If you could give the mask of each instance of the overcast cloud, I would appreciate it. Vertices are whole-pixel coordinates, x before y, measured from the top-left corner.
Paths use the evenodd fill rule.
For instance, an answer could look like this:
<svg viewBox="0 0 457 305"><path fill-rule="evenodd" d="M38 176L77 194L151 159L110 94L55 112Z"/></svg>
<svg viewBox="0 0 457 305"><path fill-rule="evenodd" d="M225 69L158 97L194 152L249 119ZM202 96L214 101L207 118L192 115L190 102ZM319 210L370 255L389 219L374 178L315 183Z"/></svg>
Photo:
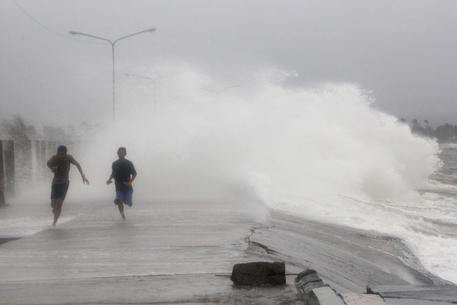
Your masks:
<svg viewBox="0 0 457 305"><path fill-rule="evenodd" d="M157 33L140 36L118 45L117 61L123 73L141 73L154 63L169 59L198 64L219 74L227 73L236 78L237 71L252 67L272 66L298 72L298 81L306 84L331 81L340 82L354 82L372 91L376 99L376 107L398 116L429 118L434 124L446 121L457 123L457 35L457 1L451 0L371 0L296 1L288 0L240 0L218 1L214 0L150 1L115 0L15 0L0 0L0 117L4 118L16 113L35 120L56 123L89 121L96 122L98 115L108 111L111 91L110 52L109 45L81 37L70 36L67 31L74 30L114 38L150 27L157 27Z"/></svg>

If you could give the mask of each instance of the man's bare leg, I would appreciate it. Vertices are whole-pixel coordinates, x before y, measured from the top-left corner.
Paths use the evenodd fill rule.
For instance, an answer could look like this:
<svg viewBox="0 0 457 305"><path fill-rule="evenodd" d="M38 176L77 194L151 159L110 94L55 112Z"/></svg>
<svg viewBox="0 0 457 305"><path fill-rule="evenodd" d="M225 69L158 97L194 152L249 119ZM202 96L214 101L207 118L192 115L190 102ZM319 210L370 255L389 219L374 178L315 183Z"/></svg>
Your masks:
<svg viewBox="0 0 457 305"><path fill-rule="evenodd" d="M57 208L57 201L56 199L52 199L51 202L52 211L54 218L52 225L55 226L56 222L56 218L55 216Z"/></svg>
<svg viewBox="0 0 457 305"><path fill-rule="evenodd" d="M57 221L60 216L62 207L63 201L62 199L55 199L53 203L53 213L54 215L53 226L56 226Z"/></svg>
<svg viewBox="0 0 457 305"><path fill-rule="evenodd" d="M122 202L119 202L117 205L120 213L122 217L123 220L127 219L126 218L124 212L124 206Z"/></svg>

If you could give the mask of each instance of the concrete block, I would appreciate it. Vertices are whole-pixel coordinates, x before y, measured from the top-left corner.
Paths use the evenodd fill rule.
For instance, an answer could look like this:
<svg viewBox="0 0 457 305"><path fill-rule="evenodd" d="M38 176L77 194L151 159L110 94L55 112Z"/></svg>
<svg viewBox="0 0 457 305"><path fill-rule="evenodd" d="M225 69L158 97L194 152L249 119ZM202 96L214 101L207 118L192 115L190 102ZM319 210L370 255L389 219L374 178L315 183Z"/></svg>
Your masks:
<svg viewBox="0 0 457 305"><path fill-rule="evenodd" d="M235 264L232 271L231 279L235 285L246 286L262 286L267 285L272 286L283 285L286 283L285 270L285 264L282 262L253 262L249 263Z"/></svg>

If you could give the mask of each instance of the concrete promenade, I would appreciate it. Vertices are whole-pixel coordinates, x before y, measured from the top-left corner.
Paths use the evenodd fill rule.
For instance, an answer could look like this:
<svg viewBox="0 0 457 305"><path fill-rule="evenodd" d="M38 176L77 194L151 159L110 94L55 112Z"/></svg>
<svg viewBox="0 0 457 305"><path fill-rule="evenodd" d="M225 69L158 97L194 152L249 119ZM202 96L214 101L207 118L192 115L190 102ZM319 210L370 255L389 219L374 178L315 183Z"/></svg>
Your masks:
<svg viewBox="0 0 457 305"><path fill-rule="evenodd" d="M342 294L365 293L368 285L384 296L387 305L443 305L457 302L457 290L455 286L434 276L425 270L400 240L344 227L310 221L276 212L265 222L257 222L242 204L230 204L222 202L139 202L131 209L127 209L127 220L123 222L111 202L80 203L68 201L66 213L78 216L70 221L29 236L0 245L0 304L290 304L300 304L293 282L294 274L309 267L317 270L325 282ZM260 260L286 262L287 285L279 288L258 288L250 289L233 287L229 277L232 267L236 263Z"/></svg>
<svg viewBox="0 0 457 305"><path fill-rule="evenodd" d="M94 204L93 208L85 207L82 215L71 221L43 231L34 235L0 245L0 304L115 304L119 303L178 304L217 304L221 303L240 304L276 304L294 299L296 294L294 285L273 289L234 289L229 278L233 264L246 261L260 260L253 254L248 254L246 238L251 234L252 227L258 226L249 215L243 214L240 209L224 203L171 202L149 203L141 202L126 211L127 221L121 221L118 212L110 203Z"/></svg>

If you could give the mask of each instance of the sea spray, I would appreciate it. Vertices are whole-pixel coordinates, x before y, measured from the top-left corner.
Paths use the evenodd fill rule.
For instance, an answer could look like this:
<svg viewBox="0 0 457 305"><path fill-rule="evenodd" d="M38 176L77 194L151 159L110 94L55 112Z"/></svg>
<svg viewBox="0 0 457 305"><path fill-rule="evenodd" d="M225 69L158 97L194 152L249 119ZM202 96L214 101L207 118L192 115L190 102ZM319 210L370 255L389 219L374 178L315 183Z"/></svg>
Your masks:
<svg viewBox="0 0 457 305"><path fill-rule="evenodd" d="M435 141L412 134L408 126L375 108L373 95L354 84L323 84L312 87L288 86L286 73L272 69L244 75L241 81L219 78L189 65L164 65L150 71L154 91L140 86L122 86L116 121L107 123L92 144L83 150L82 160L94 185L73 193L85 198L102 197L111 202L112 189L104 184L110 173L111 162L116 159L116 151L119 146L127 146L128 157L135 163L139 174L135 186L135 198L137 202L177 200L221 200L260 219L266 215L265 206L305 217L367 229L397 236L405 240L429 269L457 281L457 262L447 256L443 262L431 258L430 245L445 245L457 250L456 238L442 240L438 233L423 224L424 215L429 215L432 220L443 216L431 213L440 203L425 198L417 191L428 183L429 176L440 168L439 147ZM445 270L444 263L453 267ZM428 232L417 230L424 227ZM425 214L414 214L419 210Z"/></svg>
<svg viewBox="0 0 457 305"><path fill-rule="evenodd" d="M138 192L146 198L191 199L227 198L241 183L259 195L264 202L272 206L290 197L298 201L300 197L317 199L322 195L348 194L367 199L402 199L414 197L416 191L439 166L438 147L435 142L412 135L408 127L398 122L396 118L372 108L373 99L369 93L352 84L325 84L313 88L285 86L284 73L272 70L254 73L249 82L231 86L234 82L214 78L190 66L170 67L160 67L164 76L158 75L153 85L158 87L154 104L144 90L136 97L130 91L128 100L122 100L115 124L109 124L87 151L87 164L96 180L109 175L109 163L116 158L115 152L118 146L126 146L140 173L137 184ZM134 92L136 88L122 88Z"/></svg>

